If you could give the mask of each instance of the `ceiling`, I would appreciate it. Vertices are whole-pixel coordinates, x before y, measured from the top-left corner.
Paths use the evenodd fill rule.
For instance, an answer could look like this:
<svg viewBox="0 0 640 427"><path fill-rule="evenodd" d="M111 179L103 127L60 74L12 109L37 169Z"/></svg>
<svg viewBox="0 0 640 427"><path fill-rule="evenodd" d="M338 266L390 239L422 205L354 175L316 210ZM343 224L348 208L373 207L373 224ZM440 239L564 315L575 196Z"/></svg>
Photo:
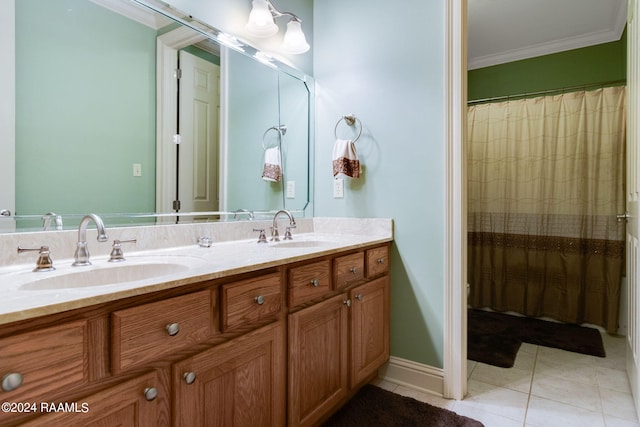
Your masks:
<svg viewBox="0 0 640 427"><path fill-rule="evenodd" d="M627 0L468 0L468 69L474 69L604 43L619 40L624 29L627 12Z"/></svg>

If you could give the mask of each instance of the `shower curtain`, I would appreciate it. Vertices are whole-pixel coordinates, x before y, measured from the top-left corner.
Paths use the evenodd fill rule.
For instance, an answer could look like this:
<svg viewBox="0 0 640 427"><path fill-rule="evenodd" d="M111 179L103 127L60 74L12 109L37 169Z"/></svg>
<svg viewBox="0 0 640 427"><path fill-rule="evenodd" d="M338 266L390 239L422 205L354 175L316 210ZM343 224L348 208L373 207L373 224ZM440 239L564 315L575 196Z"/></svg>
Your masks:
<svg viewBox="0 0 640 427"><path fill-rule="evenodd" d="M515 312L530 316L551 318L570 323L599 325L612 333L617 331L624 244L624 223L617 222L616 215L625 211L624 173L625 133L625 87L619 86L593 90L470 106L468 112L468 261L468 277L471 288L469 303L472 307Z"/></svg>

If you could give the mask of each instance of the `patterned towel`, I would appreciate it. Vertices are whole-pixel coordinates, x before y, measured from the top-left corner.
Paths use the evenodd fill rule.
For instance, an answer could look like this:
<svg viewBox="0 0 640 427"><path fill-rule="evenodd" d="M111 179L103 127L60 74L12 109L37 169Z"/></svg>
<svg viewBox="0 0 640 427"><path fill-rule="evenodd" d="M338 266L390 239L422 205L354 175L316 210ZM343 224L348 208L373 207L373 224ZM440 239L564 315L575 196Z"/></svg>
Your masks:
<svg viewBox="0 0 640 427"><path fill-rule="evenodd" d="M354 141L337 139L335 142L333 150L333 175L336 177L341 174L348 177L354 178L358 178L361 172L360 163L356 151Z"/></svg>
<svg viewBox="0 0 640 427"><path fill-rule="evenodd" d="M262 175L262 179L275 182L280 182L282 174L281 167L281 161L280 150L277 146L275 147L267 148L265 151L265 155L264 166Z"/></svg>

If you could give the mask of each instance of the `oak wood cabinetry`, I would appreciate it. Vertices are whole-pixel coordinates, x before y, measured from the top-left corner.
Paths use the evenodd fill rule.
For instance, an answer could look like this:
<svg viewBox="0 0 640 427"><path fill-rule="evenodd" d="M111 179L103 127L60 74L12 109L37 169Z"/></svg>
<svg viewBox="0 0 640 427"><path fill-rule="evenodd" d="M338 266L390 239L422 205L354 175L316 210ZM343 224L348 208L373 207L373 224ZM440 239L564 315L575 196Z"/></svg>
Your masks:
<svg viewBox="0 0 640 427"><path fill-rule="evenodd" d="M333 286L336 291L349 290L334 295L327 289L327 299L289 314L289 396L288 425L293 426L308 426L317 425L343 403L362 385L374 377L378 368L389 359L389 302L388 245L339 257L333 260ZM365 272L365 259L374 259L374 263L369 262Z"/></svg>
<svg viewBox="0 0 640 427"><path fill-rule="evenodd" d="M289 425L313 425L348 396L348 326L347 295L343 293L329 299L292 314L289 317Z"/></svg>
<svg viewBox="0 0 640 427"><path fill-rule="evenodd" d="M174 425L187 427L196 426L250 426L255 427L284 426L286 396L285 391L286 361L285 348L286 326L284 321L279 321L203 352L173 365L172 381L176 398L174 405Z"/></svg>
<svg viewBox="0 0 640 427"><path fill-rule="evenodd" d="M125 426L154 427L158 425L159 415L159 407L157 397L159 392L157 388L158 381L156 372L152 372L145 375L126 381L74 402L62 402L63 405L68 405L63 410L59 403L49 402L39 403L38 411L49 413L22 425L31 426L60 426L71 427L102 426L106 427L115 426Z"/></svg>
<svg viewBox="0 0 640 427"><path fill-rule="evenodd" d="M87 330L87 322L83 320L78 320L60 325L43 328L30 332L17 334L0 339L0 374L2 378L2 401L21 402L33 400L41 401L46 399L48 395L55 394L66 389L82 386L88 381L88 357L85 341Z"/></svg>
<svg viewBox="0 0 640 427"><path fill-rule="evenodd" d="M0 412L0 425L137 426L251 426L315 425L325 419L376 373L377 368L389 358L389 313L388 244L382 244L193 284L0 326L0 401L38 405L37 410Z"/></svg>
<svg viewBox="0 0 640 427"><path fill-rule="evenodd" d="M389 333L389 277L385 276L352 289L349 294L349 299L352 303L351 310L351 338L350 342L351 348L350 386L355 387L361 384L374 374L381 365L388 360L390 352Z"/></svg>
<svg viewBox="0 0 640 427"><path fill-rule="evenodd" d="M112 333L111 360L112 371L116 373L135 366L141 366L179 349L188 347L203 341L212 336L213 327L213 316L211 296L211 290L205 290L160 301L113 312L111 316Z"/></svg>

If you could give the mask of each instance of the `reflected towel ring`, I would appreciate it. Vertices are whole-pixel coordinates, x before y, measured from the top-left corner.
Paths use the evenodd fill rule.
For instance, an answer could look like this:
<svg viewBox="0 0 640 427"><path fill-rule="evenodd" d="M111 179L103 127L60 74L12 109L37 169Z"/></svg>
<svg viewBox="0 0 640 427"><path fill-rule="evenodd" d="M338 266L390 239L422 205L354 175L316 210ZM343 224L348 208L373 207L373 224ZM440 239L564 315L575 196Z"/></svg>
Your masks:
<svg viewBox="0 0 640 427"><path fill-rule="evenodd" d="M353 140L354 144L360 137L361 136L363 127L361 122L355 115L351 114L349 114L341 117L336 124L334 130L334 135L336 139L338 139L337 134L337 130L338 126L343 119L348 126L353 126L357 124L359 124L360 128L358 133L357 136Z"/></svg>
<svg viewBox="0 0 640 427"><path fill-rule="evenodd" d="M264 133L262 139L262 146L264 151L268 148L265 145L265 138L269 132L273 130L277 131L280 135L280 136L284 136L286 134L287 130L287 126L285 125L281 125L277 126L273 126L267 129Z"/></svg>

